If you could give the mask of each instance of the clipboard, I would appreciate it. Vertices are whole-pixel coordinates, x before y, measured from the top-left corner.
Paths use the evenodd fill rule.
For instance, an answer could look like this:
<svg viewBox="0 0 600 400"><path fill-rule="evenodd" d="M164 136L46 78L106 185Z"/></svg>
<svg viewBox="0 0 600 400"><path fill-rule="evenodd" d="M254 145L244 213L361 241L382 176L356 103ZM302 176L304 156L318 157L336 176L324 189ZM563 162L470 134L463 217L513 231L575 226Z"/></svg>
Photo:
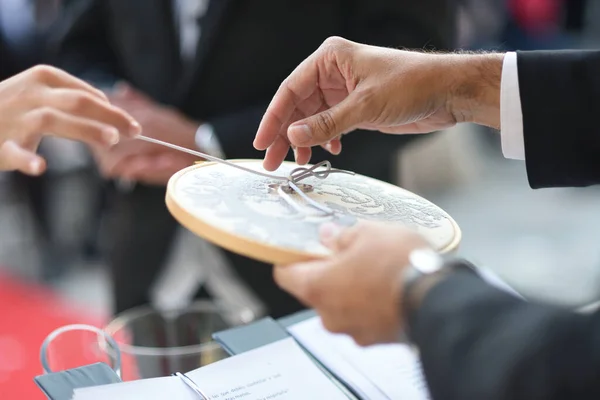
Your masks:
<svg viewBox="0 0 600 400"><path fill-rule="evenodd" d="M270 344L276 341L291 337L286 328L295 324L317 316L316 312L312 310L306 310L275 320L269 317L257 321L244 326L233 328L213 334L213 339L220 344L227 353L233 356L239 354ZM356 393L333 374L309 352L300 344L298 343L305 353L321 371L330 380L351 400L360 400L360 398Z"/></svg>
<svg viewBox="0 0 600 400"><path fill-rule="evenodd" d="M73 369L48 374L35 377L34 381L46 396L52 400L71 400L74 394L75 389L118 383L123 382L111 367L104 363L97 363Z"/></svg>

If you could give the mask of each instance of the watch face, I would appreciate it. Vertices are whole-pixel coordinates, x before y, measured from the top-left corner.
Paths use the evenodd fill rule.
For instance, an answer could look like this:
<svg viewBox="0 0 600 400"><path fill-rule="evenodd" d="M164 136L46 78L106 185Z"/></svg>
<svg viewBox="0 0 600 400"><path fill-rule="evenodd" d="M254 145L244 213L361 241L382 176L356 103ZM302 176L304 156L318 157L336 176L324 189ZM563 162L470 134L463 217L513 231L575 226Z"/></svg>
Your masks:
<svg viewBox="0 0 600 400"><path fill-rule="evenodd" d="M434 251L430 249L419 249L412 252L409 257L410 264L416 269L425 274L430 274L439 271L443 266L443 260L439 254Z"/></svg>

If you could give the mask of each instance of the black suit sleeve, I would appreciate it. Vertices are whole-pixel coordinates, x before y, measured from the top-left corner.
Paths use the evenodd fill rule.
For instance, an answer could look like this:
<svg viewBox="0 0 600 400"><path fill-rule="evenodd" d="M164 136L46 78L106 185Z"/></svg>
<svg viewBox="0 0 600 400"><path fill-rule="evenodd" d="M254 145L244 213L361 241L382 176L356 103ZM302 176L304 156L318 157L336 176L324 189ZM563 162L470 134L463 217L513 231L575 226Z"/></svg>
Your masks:
<svg viewBox="0 0 600 400"><path fill-rule="evenodd" d="M110 42L107 27L110 22L106 15L106 5L104 0L80 0L69 5L53 30L49 46L50 50L51 60L54 64L102 89L112 87L119 78L117 61Z"/></svg>
<svg viewBox="0 0 600 400"><path fill-rule="evenodd" d="M588 186L600 183L600 127L597 116L600 112L600 51L535 51L531 52L519 52L517 60L518 64L519 86L523 118L524 140L527 170L529 181L531 188Z"/></svg>
<svg viewBox="0 0 600 400"><path fill-rule="evenodd" d="M418 345L427 381L434 399L451 400L479 399L492 400L509 400L600 399L600 314L583 315L556 308L528 303L490 286L471 273L459 272L440 283L427 294L419 310L411 317L413 337Z"/></svg>
<svg viewBox="0 0 600 400"><path fill-rule="evenodd" d="M10 51L4 39L0 33L0 81L4 80L12 76L17 73L17 69L14 62L12 53Z"/></svg>

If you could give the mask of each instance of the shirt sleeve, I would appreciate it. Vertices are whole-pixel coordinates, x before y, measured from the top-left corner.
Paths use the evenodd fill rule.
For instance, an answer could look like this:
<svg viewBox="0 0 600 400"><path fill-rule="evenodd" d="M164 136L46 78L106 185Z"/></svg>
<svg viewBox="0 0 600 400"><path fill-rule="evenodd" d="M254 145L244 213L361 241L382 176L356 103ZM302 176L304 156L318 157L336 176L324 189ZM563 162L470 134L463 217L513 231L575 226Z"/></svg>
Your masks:
<svg viewBox="0 0 600 400"><path fill-rule="evenodd" d="M525 160L524 138L523 127L523 118L519 88L517 57L516 52L508 52L504 57L501 81L501 136L502 150L505 158L520 160Z"/></svg>
<svg viewBox="0 0 600 400"><path fill-rule="evenodd" d="M222 147L219 140L215 133L214 128L211 124L205 123L200 125L195 135L195 143L199 150L218 158L224 159L225 155Z"/></svg>

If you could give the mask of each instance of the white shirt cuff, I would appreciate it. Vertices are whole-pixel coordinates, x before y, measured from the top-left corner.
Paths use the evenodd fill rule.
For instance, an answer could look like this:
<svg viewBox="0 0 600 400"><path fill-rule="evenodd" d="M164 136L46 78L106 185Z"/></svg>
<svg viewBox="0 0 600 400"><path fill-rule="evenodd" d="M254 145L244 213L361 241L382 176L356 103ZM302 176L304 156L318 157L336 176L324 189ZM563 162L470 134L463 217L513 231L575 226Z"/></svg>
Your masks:
<svg viewBox="0 0 600 400"><path fill-rule="evenodd" d="M201 124L196 133L195 138L195 142L199 150L205 153L219 158L224 159L225 157L224 153L216 135L215 135L213 127L209 124Z"/></svg>
<svg viewBox="0 0 600 400"><path fill-rule="evenodd" d="M504 57L501 81L501 136L502 150L505 158L520 160L525 160L525 155L523 125L523 118L519 88L517 57L516 52L507 52Z"/></svg>
<svg viewBox="0 0 600 400"><path fill-rule="evenodd" d="M523 296L503 280L491 270L487 268L483 267L477 267L477 273L486 283L499 289L518 298L525 300L525 297Z"/></svg>

